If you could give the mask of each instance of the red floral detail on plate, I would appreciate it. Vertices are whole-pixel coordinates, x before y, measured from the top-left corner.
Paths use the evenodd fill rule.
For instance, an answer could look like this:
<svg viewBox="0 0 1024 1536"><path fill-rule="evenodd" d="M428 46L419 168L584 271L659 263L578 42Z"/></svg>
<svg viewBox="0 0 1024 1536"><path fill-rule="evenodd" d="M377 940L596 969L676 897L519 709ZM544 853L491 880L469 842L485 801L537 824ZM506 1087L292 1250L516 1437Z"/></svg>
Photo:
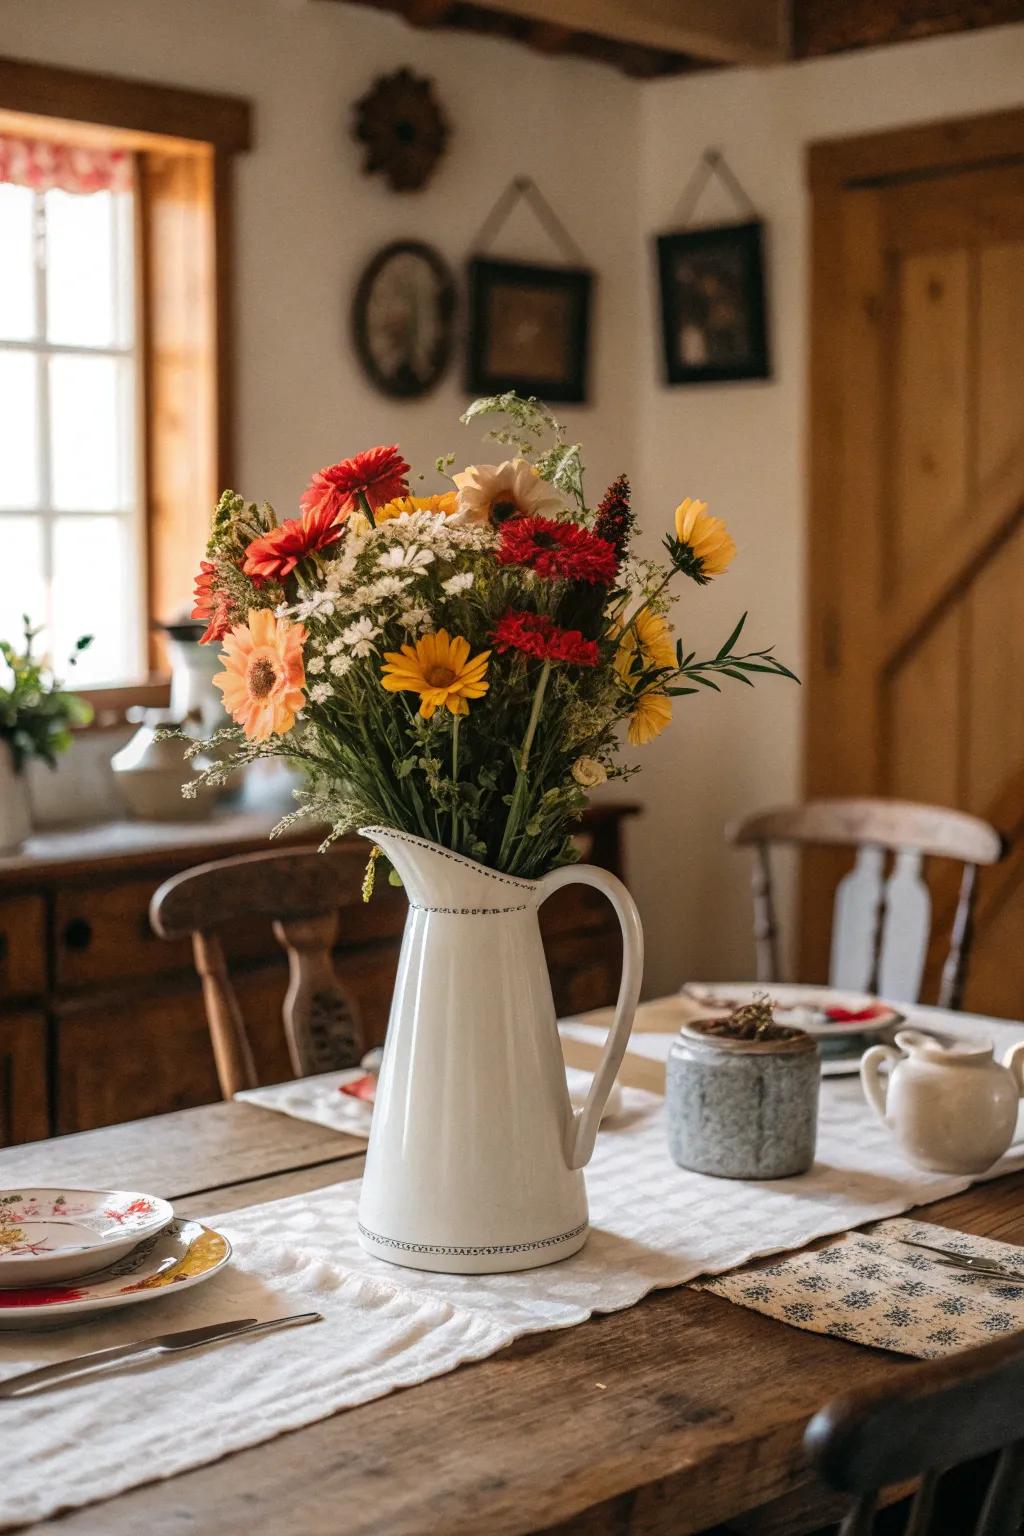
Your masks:
<svg viewBox="0 0 1024 1536"><path fill-rule="evenodd" d="M849 1009L841 1007L829 1007L826 1011L826 1017L830 1022L839 1023L847 1023L866 1022L887 1014L891 1011L882 1004L872 1004L859 1009Z"/></svg>
<svg viewBox="0 0 1024 1536"><path fill-rule="evenodd" d="M12 1309L77 1301L87 1296L86 1291L70 1288L34 1288L32 1289L0 1289L0 1309Z"/></svg>
<svg viewBox="0 0 1024 1536"><path fill-rule="evenodd" d="M377 1081L373 1074L367 1074L351 1082L339 1085L339 1092L367 1102L374 1103Z"/></svg>

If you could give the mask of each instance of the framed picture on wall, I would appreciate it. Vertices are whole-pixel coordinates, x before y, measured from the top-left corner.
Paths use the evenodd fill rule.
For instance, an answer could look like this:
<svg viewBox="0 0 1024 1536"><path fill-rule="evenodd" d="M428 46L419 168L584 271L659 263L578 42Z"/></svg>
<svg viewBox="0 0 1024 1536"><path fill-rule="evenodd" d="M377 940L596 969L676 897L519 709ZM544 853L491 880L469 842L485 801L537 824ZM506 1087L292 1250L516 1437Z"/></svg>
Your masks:
<svg viewBox="0 0 1024 1536"><path fill-rule="evenodd" d="M451 271L437 250L421 242L405 240L388 244L375 254L360 277L352 305L352 328L357 355L368 378L386 396L403 399L420 398L436 386L448 366L452 348L456 285Z"/></svg>
<svg viewBox="0 0 1024 1536"><path fill-rule="evenodd" d="M529 265L478 257L469 263L469 326L466 388L473 394L491 394L514 388L520 395L535 395L547 401L582 402L586 399L590 305L593 277L586 269Z"/></svg>
<svg viewBox="0 0 1024 1536"><path fill-rule="evenodd" d="M688 384L770 377L764 275L764 227L760 220L746 223L689 230L658 236L657 251L665 376L668 384Z"/></svg>

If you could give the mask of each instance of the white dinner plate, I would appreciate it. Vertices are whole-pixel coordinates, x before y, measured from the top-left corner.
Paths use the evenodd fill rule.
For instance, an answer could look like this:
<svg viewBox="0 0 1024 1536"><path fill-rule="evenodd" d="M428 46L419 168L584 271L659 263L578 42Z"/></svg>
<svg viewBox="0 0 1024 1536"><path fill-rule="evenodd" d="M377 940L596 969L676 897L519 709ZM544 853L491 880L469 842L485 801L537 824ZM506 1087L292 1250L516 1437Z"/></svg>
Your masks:
<svg viewBox="0 0 1024 1536"><path fill-rule="evenodd" d="M165 1228L173 1217L173 1207L165 1200L138 1192L63 1188L23 1188L0 1190L0 1288L35 1286L66 1280L105 1268L131 1251L141 1241Z"/></svg>
<svg viewBox="0 0 1024 1536"><path fill-rule="evenodd" d="M684 994L714 1012L726 1011L768 996L777 1021L803 1030L818 1041L822 1059L823 1076L852 1075L858 1071L861 1055L871 1044L890 1041L905 1016L890 1004L868 994L812 985L751 983L701 983L686 983L682 990Z"/></svg>
<svg viewBox="0 0 1024 1536"><path fill-rule="evenodd" d="M58 1284L0 1290L0 1330L57 1326L79 1320L84 1314L134 1305L203 1283L221 1270L232 1256L228 1238L198 1222L174 1219L165 1229L141 1241L126 1255L97 1274Z"/></svg>

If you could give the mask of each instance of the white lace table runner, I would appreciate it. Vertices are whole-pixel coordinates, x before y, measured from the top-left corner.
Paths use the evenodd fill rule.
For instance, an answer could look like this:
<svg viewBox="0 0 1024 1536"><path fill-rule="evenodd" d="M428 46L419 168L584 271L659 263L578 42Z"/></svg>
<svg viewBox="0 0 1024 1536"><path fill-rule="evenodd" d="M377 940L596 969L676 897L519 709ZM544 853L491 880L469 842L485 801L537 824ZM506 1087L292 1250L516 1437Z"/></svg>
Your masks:
<svg viewBox="0 0 1024 1536"><path fill-rule="evenodd" d="M47 1361L163 1331L251 1315L265 1317L317 1308L323 1323L257 1339L222 1344L20 1400L0 1401L0 1440L5 1452L0 1491L0 1530L179 1472L493 1353L522 1334L577 1324L594 1312L627 1308L655 1287L676 1286L702 1273L716 1273L962 1190L970 1179L921 1172L901 1161L888 1133L867 1110L855 1078L824 1085L816 1167L801 1178L760 1183L721 1180L680 1170L668 1159L660 1098L626 1089L623 1114L601 1132L588 1177L593 1232L581 1253L550 1267L503 1276L449 1277L393 1267L363 1255L356 1238L357 1181L235 1212L215 1222L235 1244L235 1263L209 1284L100 1322L50 1334L0 1334L0 1378ZM1024 1166L1024 1150L1014 1148L989 1177Z"/></svg>

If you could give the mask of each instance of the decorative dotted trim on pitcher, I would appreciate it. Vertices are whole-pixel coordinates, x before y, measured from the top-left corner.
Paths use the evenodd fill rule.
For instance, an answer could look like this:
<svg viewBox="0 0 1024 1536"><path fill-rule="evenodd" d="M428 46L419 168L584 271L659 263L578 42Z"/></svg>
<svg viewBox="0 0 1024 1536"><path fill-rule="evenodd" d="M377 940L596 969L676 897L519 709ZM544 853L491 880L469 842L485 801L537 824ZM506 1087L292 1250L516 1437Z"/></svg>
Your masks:
<svg viewBox="0 0 1024 1536"><path fill-rule="evenodd" d="M559 1235L530 1242L514 1244L475 1246L450 1246L412 1243L383 1236L372 1231L359 1223L358 1228L360 1234L373 1242L389 1248L409 1253L428 1254L449 1257L483 1257L525 1253L555 1247L578 1236L588 1228L588 1222L584 1221L574 1228Z"/></svg>
<svg viewBox="0 0 1024 1536"><path fill-rule="evenodd" d="M479 862L454 852L413 834L379 825L358 828L360 834L372 840L375 833L380 833L425 849L489 879L524 890L534 890L536 883L525 878L513 877L493 870Z"/></svg>
<svg viewBox="0 0 1024 1536"><path fill-rule="evenodd" d="M408 906L413 910L434 914L455 915L504 915L511 912L521 912L530 910L527 904L523 904L504 908L477 908L435 907L427 906L409 901Z"/></svg>

